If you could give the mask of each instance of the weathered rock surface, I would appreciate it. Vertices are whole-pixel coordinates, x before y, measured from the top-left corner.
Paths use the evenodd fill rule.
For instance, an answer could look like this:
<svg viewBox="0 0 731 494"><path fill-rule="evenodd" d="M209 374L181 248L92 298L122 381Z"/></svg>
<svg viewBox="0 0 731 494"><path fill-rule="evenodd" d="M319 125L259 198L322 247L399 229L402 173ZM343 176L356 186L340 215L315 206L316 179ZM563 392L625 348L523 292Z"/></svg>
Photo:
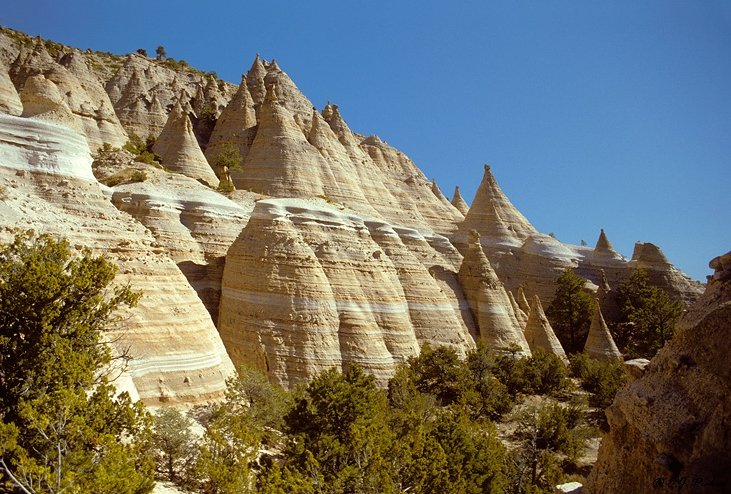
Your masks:
<svg viewBox="0 0 731 494"><path fill-rule="evenodd" d="M565 352L561 344L555 334L545 314L539 298L536 294L534 297L525 331L525 337L532 352L541 349L547 352L555 355L567 361Z"/></svg>
<svg viewBox="0 0 731 494"><path fill-rule="evenodd" d="M163 165L172 170L200 181L212 187L218 187L219 180L208 163L195 137L190 119L185 111L177 104L168 117L168 121L153 146L154 153L160 156Z"/></svg>
<svg viewBox="0 0 731 494"><path fill-rule="evenodd" d="M15 115L21 115L23 109L19 95L9 75L7 66L0 59L0 112Z"/></svg>
<svg viewBox="0 0 731 494"><path fill-rule="evenodd" d="M459 190L459 186L455 186L455 189L451 203L457 209L464 215L466 216L469 210L469 206L463 198Z"/></svg>
<svg viewBox="0 0 731 494"><path fill-rule="evenodd" d="M143 291L143 296L137 308L129 312L123 328L109 335L116 349L128 348L133 358L123 380L131 392L149 404L164 402L181 402L194 403L220 398L233 368L209 315L181 272L148 231L129 216L117 210L92 174L89 149L83 136L63 126L35 119L0 115L0 182L8 195L0 204L0 223L7 228L0 233L5 242L13 235L9 228L34 229L68 238L73 247L91 247L95 252L105 254L119 266L118 283L130 283L134 289Z"/></svg>
<svg viewBox="0 0 731 494"><path fill-rule="evenodd" d="M643 377L631 383L618 394L613 404L607 411L609 431L602 440L597 463L588 478L584 493L625 493L628 485L634 492L690 492L699 494L728 492L731 487L731 458L728 453L731 447L731 369L728 364L727 343L731 338L731 284L727 278L711 281L702 297L680 321L675 335L650 363ZM722 272L730 275L727 267Z"/></svg>
<svg viewBox="0 0 731 494"><path fill-rule="evenodd" d="M621 360L622 356L617 347L605 322L599 306L597 304L592 320L583 351L591 357L602 360L609 360L614 359Z"/></svg>
<svg viewBox="0 0 731 494"><path fill-rule="evenodd" d="M277 381L289 385L305 380L324 368L357 362L384 384L398 364L418 352L421 343L449 344L463 353L474 345L466 322L461 322L461 307L430 274L430 269L448 270L437 251L428 247L428 242L415 231L396 229L382 220L364 218L322 202L297 199L271 199L258 201L249 222L229 251L224 272L219 327L223 339L234 361L257 365ZM425 250L431 250L432 266L425 266L408 246L415 241Z"/></svg>
<svg viewBox="0 0 731 494"><path fill-rule="evenodd" d="M473 230L468 248L458 274L474 317L477 322L481 341L494 351L501 352L510 351L513 347L517 347L521 353L530 355L530 349L523 333L522 328L516 317L507 292L495 273L483 251L478 233Z"/></svg>

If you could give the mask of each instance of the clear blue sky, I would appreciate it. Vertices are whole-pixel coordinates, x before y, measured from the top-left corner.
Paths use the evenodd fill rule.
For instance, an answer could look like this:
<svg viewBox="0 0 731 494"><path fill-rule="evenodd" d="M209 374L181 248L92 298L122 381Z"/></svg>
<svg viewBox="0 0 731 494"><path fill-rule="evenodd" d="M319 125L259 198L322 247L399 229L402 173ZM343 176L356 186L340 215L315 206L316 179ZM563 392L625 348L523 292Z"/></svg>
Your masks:
<svg viewBox="0 0 731 494"><path fill-rule="evenodd" d="M490 163L500 184L514 203L541 232L553 232L561 241L594 243L602 226L617 249L629 257L635 240L658 243L672 262L696 279L705 279L709 259L731 249L731 2L719 0L569 1L440 2L426 1L269 1L243 2L6 0L0 12L0 24L71 45L122 54L142 47L151 52L162 43L170 56L237 83L257 52L278 62L319 109L329 99L339 104L346 120L358 133L377 134L409 155L450 196L457 183L469 201L480 181L484 163Z"/></svg>

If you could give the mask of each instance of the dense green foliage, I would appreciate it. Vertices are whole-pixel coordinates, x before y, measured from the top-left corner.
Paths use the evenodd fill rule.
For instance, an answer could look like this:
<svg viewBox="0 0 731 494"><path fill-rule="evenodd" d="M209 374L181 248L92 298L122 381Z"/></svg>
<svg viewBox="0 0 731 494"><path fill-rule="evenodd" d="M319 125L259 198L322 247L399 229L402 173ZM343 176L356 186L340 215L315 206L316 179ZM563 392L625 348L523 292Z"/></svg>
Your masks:
<svg viewBox="0 0 731 494"><path fill-rule="evenodd" d="M647 273L641 269L635 269L627 281L618 287L616 299L623 317L613 326L615 339L624 353L632 358L643 357L650 358L672 337L676 323L683 310L682 302L678 300L673 300L667 292L661 288L650 284Z"/></svg>
<svg viewBox="0 0 731 494"><path fill-rule="evenodd" d="M569 267L557 280L557 289L553 300L546 310L546 314L556 335L567 353L582 352L588 332L595 303L590 295L584 290L585 280L574 273Z"/></svg>
<svg viewBox="0 0 731 494"><path fill-rule="evenodd" d="M626 371L622 362L617 360L597 360L585 354L577 354L570 357L572 374L580 379L582 388L590 393L589 405L603 409L611 405L617 392L623 387L627 379Z"/></svg>
<svg viewBox="0 0 731 494"><path fill-rule="evenodd" d="M50 235L17 234L12 244L0 248L0 476L0 492L14 492L126 493L148 492L152 485L153 462L147 452L150 440L149 417L139 404L133 403L126 393L116 395L109 376L124 363L124 356L114 359L103 335L120 321L117 312L122 306L134 306L140 296L128 287L112 287L117 268L102 257L94 257L87 249L74 256L67 242L54 240Z"/></svg>

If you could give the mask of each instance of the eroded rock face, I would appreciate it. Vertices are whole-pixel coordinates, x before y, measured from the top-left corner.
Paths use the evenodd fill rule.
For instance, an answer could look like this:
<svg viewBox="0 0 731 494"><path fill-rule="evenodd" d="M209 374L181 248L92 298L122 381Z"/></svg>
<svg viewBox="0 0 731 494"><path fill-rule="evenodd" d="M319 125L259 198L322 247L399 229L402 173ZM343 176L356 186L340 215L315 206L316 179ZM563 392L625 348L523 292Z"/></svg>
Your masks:
<svg viewBox="0 0 731 494"><path fill-rule="evenodd" d="M673 338L649 364L643 377L634 381L618 394L613 404L606 412L610 431L603 438L597 462L588 479L584 492L595 493L624 493L629 485L634 492L690 492L702 494L728 492L731 487L731 458L728 453L731 447L731 368L728 364L727 343L731 337L731 282L726 278L711 281L703 295L682 319ZM731 276L727 268L720 271Z"/></svg>
<svg viewBox="0 0 731 494"><path fill-rule="evenodd" d="M144 291L139 306L129 312L122 328L110 334L113 347L121 350L128 347L133 358L120 384L148 404L185 402L191 404L219 398L223 395L226 379L234 369L209 315L181 272L148 230L130 216L118 211L92 174L89 148L83 136L64 126L35 119L0 115L0 182L7 191L7 198L0 202L0 223L6 228L0 235L5 242L11 239L11 228L34 229L68 238L73 247L86 247L106 255L120 267L117 282L130 284L134 289Z"/></svg>
<svg viewBox="0 0 731 494"><path fill-rule="evenodd" d="M255 365L267 371L274 380L286 385L293 385L328 367L344 367L356 361L385 385L396 364L417 353L421 343L449 344L463 353L474 345L467 323L459 321L462 313L458 302L442 289L448 283L431 276L430 271L438 267L447 272L451 268L418 232L398 230L382 220L365 218L322 202L296 199L270 199L257 202L251 219L229 251L224 272L219 327L223 339L234 361ZM425 249L430 251L432 265L428 267L419 260ZM408 245L420 244L412 250Z"/></svg>
<svg viewBox="0 0 731 494"><path fill-rule="evenodd" d="M0 112L15 115L20 115L23 109L19 95L9 75L7 66L0 60Z"/></svg>

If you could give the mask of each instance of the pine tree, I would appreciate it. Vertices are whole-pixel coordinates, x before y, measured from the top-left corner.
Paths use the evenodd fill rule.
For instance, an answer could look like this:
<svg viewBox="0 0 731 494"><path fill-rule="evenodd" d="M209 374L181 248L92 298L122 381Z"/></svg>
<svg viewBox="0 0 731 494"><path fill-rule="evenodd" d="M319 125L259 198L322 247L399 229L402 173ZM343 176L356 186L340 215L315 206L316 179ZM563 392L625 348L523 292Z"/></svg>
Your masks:
<svg viewBox="0 0 731 494"><path fill-rule="evenodd" d="M35 236L31 233L17 234L12 244L0 248L0 472L6 488L26 493L49 492L139 493L151 491L153 466L147 451L150 438L150 418L139 403L133 403L127 393L117 394L109 381L112 356L103 334L120 322L117 312L122 306L134 306L140 296L128 287L112 287L117 268L102 257L94 257L88 249L74 256L67 241L58 241L48 235Z"/></svg>
<svg viewBox="0 0 731 494"><path fill-rule="evenodd" d="M557 280L557 287L554 299L546 310L546 314L556 334L567 353L574 353L582 351L591 322L594 302L590 295L584 291L585 280L574 273L569 267Z"/></svg>

